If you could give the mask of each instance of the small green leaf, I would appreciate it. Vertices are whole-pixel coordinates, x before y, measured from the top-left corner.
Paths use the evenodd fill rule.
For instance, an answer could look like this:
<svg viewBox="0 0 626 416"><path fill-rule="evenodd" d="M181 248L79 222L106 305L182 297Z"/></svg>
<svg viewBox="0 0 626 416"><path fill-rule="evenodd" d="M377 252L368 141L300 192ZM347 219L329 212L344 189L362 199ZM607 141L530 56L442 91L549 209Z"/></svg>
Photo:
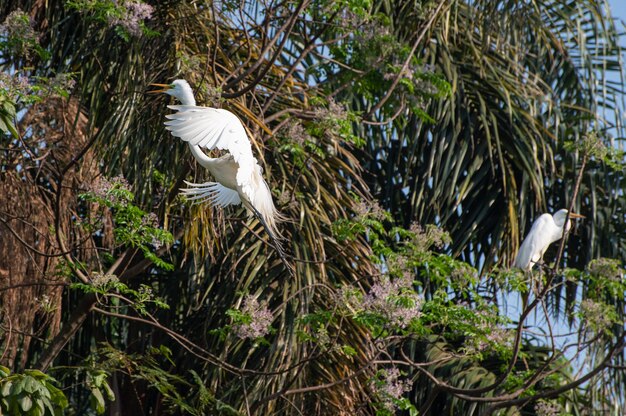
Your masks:
<svg viewBox="0 0 626 416"><path fill-rule="evenodd" d="M44 415L45 411L44 402L41 398L37 398L34 403L35 405L32 412L37 415L39 416Z"/></svg>
<svg viewBox="0 0 626 416"><path fill-rule="evenodd" d="M95 388L91 390L90 402L92 406L92 408L96 410L97 414L103 414L105 410L105 401L103 396L100 390Z"/></svg>
<svg viewBox="0 0 626 416"><path fill-rule="evenodd" d="M110 401L115 401L115 395L113 391L107 383L103 383L102 387L105 391L107 399Z"/></svg>
<svg viewBox="0 0 626 416"><path fill-rule="evenodd" d="M16 382L12 385L10 393L11 395L15 396L19 395L23 391L25 382L24 378L21 378Z"/></svg>
<svg viewBox="0 0 626 416"><path fill-rule="evenodd" d="M18 402L21 408L24 412L28 412L32 407L33 403L30 397L28 396L23 396L18 399Z"/></svg>
<svg viewBox="0 0 626 416"><path fill-rule="evenodd" d="M69 405L68 401L65 395L62 391L52 384L48 382L44 382L45 385L51 395L51 401L63 409Z"/></svg>
<svg viewBox="0 0 626 416"><path fill-rule="evenodd" d="M51 398L51 394L46 385L44 384L40 384L40 395L44 398L50 400Z"/></svg>
<svg viewBox="0 0 626 416"><path fill-rule="evenodd" d="M357 354L356 350L352 347L348 345L343 345L341 348L343 353L347 355L348 356L354 356Z"/></svg>
<svg viewBox="0 0 626 416"><path fill-rule="evenodd" d="M24 379L24 390L28 393L33 393L37 391L40 385L34 378L29 376L25 376Z"/></svg>
<svg viewBox="0 0 626 416"><path fill-rule="evenodd" d="M14 138L19 139L19 134L16 129L14 122L15 116L15 108L13 104L9 101L5 101L0 109L0 130L12 134Z"/></svg>
<svg viewBox="0 0 626 416"><path fill-rule="evenodd" d="M2 386L0 393L3 397L8 397L10 394L11 388L13 383L11 382L13 381L6 381Z"/></svg>

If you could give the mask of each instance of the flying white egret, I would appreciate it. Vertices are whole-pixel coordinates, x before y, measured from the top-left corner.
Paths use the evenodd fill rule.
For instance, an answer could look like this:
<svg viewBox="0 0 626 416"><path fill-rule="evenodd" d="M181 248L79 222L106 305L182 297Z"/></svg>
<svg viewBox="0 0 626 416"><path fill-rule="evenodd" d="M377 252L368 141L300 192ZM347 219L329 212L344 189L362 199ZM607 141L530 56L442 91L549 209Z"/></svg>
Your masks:
<svg viewBox="0 0 626 416"><path fill-rule="evenodd" d="M150 84L161 89L150 91L150 93L165 93L178 99L182 105L167 105L177 113L167 115L166 128L174 136L187 142L193 155L200 165L208 169L216 181L198 184L185 182L190 188L180 190L191 200L208 201L217 206L223 207L242 204L250 211L256 213L272 238L280 235L277 229L277 222L282 218L274 206L270 189L262 176L262 170L252 153L251 144L245 129L238 117L228 110L197 106L191 87L184 79L178 79L169 84ZM227 150L228 154L218 158L211 158L204 153L202 148L210 150L214 149Z"/></svg>
<svg viewBox="0 0 626 416"><path fill-rule="evenodd" d="M561 239L564 233L564 229L569 230L571 226L571 220L565 225L566 216L568 211L562 208L553 215L546 213L541 215L533 224L530 231L524 240L514 261L514 267L522 269L526 271L530 271L534 264L541 262L544 254L550 244ZM574 213L570 213L569 218L584 218L584 216Z"/></svg>

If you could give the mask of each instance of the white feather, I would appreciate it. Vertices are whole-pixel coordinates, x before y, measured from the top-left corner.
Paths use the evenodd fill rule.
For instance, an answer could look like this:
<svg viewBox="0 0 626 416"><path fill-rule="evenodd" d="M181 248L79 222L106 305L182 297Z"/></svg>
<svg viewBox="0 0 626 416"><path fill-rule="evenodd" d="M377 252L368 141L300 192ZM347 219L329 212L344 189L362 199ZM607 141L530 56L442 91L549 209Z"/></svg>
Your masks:
<svg viewBox="0 0 626 416"><path fill-rule="evenodd" d="M544 254L547 249L552 243L561 239L564 231L565 221L567 210L561 209L553 215L547 214L542 214L533 224L528 234L524 240L514 261L514 267L520 268L524 270L528 270L532 269L533 265L541 261ZM567 230L571 225L568 220Z"/></svg>
<svg viewBox="0 0 626 416"><path fill-rule="evenodd" d="M182 194L186 196L188 200L199 202L209 201L214 205L225 207L232 204L237 205L241 204L241 200L237 191L228 188L216 182L208 182L200 184L191 183L186 181L185 182L190 188L181 188Z"/></svg>

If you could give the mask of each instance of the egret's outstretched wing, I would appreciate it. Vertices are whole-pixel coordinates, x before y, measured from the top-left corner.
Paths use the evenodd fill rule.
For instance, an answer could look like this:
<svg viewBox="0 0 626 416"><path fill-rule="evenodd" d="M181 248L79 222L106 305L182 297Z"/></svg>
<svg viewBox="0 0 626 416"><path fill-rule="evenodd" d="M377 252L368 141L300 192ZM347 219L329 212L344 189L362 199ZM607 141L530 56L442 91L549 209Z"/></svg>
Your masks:
<svg viewBox="0 0 626 416"><path fill-rule="evenodd" d="M191 144L210 149L227 150L238 164L243 168L251 167L256 160L253 155L250 142L244 127L236 115L227 110L207 107L184 105L168 105L170 109L178 111L165 117L170 121L165 122L166 128L175 136Z"/></svg>
<svg viewBox="0 0 626 416"><path fill-rule="evenodd" d="M185 181L189 188L182 188L181 192L186 196L188 200L203 202L208 200L214 205L225 207L232 204L237 205L241 203L241 200L237 191L228 188L216 182L210 182L199 184L192 183Z"/></svg>
<svg viewBox="0 0 626 416"><path fill-rule="evenodd" d="M551 214L543 214L534 222L529 233L524 240L515 259L514 266L526 270L530 270L532 267L532 263L539 261L541 257L551 242L550 237L553 220Z"/></svg>

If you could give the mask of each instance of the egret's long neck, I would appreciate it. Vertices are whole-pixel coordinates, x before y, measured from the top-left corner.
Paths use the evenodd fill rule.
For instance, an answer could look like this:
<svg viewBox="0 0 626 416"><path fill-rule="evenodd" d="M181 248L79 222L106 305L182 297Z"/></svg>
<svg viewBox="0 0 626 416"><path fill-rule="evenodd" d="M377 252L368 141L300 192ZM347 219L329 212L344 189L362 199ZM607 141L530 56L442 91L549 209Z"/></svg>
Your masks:
<svg viewBox="0 0 626 416"><path fill-rule="evenodd" d="M193 155L196 159L200 165L208 169L210 164L213 159L209 157L203 152L199 146L189 143L189 147ZM189 87L188 89L183 89L176 97L180 101L182 105L188 105L195 106L196 104L195 98L192 91Z"/></svg>
<svg viewBox="0 0 626 416"><path fill-rule="evenodd" d="M177 97L181 103L181 104L195 106L196 104L195 98L191 89L187 90L183 90L181 94Z"/></svg>
<svg viewBox="0 0 626 416"><path fill-rule="evenodd" d="M189 147L193 155L200 165L210 170L214 159L209 157L203 152L199 146L189 143Z"/></svg>

